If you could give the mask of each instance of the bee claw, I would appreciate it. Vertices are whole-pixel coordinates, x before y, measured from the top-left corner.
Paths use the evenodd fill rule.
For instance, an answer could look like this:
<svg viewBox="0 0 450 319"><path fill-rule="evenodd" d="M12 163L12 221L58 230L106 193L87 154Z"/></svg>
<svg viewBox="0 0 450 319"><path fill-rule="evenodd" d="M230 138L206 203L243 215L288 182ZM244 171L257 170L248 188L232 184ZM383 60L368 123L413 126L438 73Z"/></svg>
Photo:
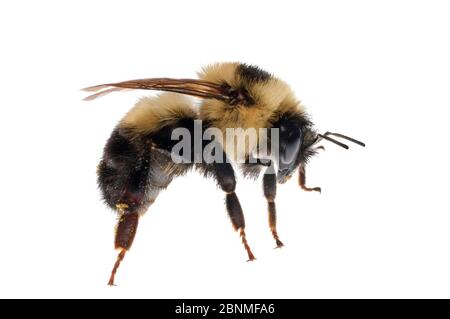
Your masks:
<svg viewBox="0 0 450 319"><path fill-rule="evenodd" d="M276 243L277 246L273 248L276 249L280 249L285 246L284 245L280 240L277 240Z"/></svg>

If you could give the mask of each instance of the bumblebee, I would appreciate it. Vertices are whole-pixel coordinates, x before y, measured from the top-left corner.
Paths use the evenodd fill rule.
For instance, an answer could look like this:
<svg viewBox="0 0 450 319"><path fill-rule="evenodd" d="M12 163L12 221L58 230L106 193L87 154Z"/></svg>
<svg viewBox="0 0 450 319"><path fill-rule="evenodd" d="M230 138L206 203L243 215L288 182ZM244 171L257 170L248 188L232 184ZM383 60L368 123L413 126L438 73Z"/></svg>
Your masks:
<svg viewBox="0 0 450 319"><path fill-rule="evenodd" d="M317 133L304 107L296 98L290 87L283 81L258 67L240 63L218 63L206 67L198 74L199 79L152 78L99 85L83 89L93 93L84 100L91 100L112 92L139 89L167 91L156 97L144 97L124 116L112 133L105 146L103 156L98 167L98 181L105 203L119 214L115 237L115 248L120 251L112 271L108 284L113 286L116 272L126 253L130 249L137 230L139 219L174 178L185 174L193 168L206 177L213 178L224 193L226 208L234 230L238 231L250 262L255 259L246 238L244 214L235 191L236 179L232 163L240 156L245 160L237 164L245 177L255 178L263 172L263 192L268 205L269 227L278 248L283 246L276 229L276 211L275 200L277 183L285 183L298 169L298 184L305 191L321 191L320 187L306 187L305 167L309 158L322 148L318 143L323 140L330 141L348 150L348 146L332 137L341 138L363 146L362 142L341 134L328 132L321 134ZM236 151L219 141L214 149L214 156L220 155L223 161L195 160L207 146L204 136L197 137L194 131L199 120L203 131L213 127L224 134L231 128L277 129L276 154L270 151L267 158L258 158L258 144L251 143L241 151ZM191 144L199 143L200 148L193 148L183 156L185 161L175 161L171 154L178 141L173 139L173 133L180 128L190 133ZM275 144L273 135L269 134L265 139L271 147ZM200 98L200 104L195 104L188 96Z"/></svg>

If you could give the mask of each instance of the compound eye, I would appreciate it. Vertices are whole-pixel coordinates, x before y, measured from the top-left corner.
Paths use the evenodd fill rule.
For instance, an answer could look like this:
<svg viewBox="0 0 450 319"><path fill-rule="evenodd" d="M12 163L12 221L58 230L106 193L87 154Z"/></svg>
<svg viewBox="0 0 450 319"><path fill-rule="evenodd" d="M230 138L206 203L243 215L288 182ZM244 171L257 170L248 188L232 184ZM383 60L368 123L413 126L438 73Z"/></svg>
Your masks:
<svg viewBox="0 0 450 319"><path fill-rule="evenodd" d="M298 140L287 144L286 145L283 151L280 152L280 169L286 169L293 165L297 157L300 148L300 144Z"/></svg>
<svg viewBox="0 0 450 319"><path fill-rule="evenodd" d="M281 134L280 149L279 148L280 154L279 169L282 170L287 169L293 166L297 158L300 149L301 143L301 133L302 132L298 131L283 138L283 134Z"/></svg>

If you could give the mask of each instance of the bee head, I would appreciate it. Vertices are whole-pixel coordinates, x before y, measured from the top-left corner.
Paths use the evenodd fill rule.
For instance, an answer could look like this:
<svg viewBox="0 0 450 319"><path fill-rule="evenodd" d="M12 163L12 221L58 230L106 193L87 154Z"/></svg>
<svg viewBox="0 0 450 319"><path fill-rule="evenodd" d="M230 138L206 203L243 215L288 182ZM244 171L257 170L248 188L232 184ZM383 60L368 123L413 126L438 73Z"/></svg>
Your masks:
<svg viewBox="0 0 450 319"><path fill-rule="evenodd" d="M306 163L309 157L315 154L315 152L312 146L315 142L317 134L315 132L312 124L305 114L299 113L301 114L284 114L273 124L273 128L278 128L278 147L276 148L279 153L274 155L278 167L277 176L277 181L281 184L286 182L294 173L300 164ZM275 142L273 138L271 142Z"/></svg>
<svg viewBox="0 0 450 319"><path fill-rule="evenodd" d="M341 138L364 147L365 143L339 133L328 132L321 134L317 133L312 123L304 113L298 114L284 114L273 126L279 129L279 140L277 161L278 165L277 179L278 183L283 184L289 179L300 165L305 166L311 156L316 154L318 148L324 147L316 145L323 140L331 142L345 149L350 149L347 145L331 137L331 136Z"/></svg>

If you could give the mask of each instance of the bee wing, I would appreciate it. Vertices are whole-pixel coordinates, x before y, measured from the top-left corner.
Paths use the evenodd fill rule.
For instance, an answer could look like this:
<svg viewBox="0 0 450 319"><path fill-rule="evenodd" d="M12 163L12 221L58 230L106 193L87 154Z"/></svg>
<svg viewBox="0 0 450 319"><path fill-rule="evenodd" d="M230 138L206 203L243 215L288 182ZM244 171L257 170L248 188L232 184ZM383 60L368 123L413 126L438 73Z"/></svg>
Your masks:
<svg viewBox="0 0 450 319"><path fill-rule="evenodd" d="M143 79L126 81L122 82L105 84L93 86L82 89L83 91L92 92L97 92L83 99L87 101L103 96L112 92L136 89L167 91L190 95L203 98L208 98L217 99L225 101L229 101L230 97L226 86L211 82L194 79L182 79L160 78L153 78L149 79Z"/></svg>

